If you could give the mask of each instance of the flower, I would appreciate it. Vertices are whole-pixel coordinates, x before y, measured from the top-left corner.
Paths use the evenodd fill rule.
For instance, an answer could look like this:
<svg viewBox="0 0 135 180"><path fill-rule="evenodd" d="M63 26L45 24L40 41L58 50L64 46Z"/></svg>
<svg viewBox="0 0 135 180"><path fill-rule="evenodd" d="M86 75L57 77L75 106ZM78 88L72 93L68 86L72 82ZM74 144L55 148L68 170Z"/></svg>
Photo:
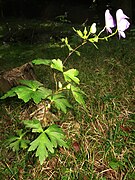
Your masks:
<svg viewBox="0 0 135 180"><path fill-rule="evenodd" d="M120 39L121 35L124 39L126 36L124 31L129 28L130 24L127 19L129 19L129 17L124 14L122 9L118 9L116 13L117 26L119 37Z"/></svg>
<svg viewBox="0 0 135 180"><path fill-rule="evenodd" d="M109 9L108 8L105 12L105 25L107 32L113 33L112 32L111 28L115 27L115 23L113 18L111 14L110 13Z"/></svg>
<svg viewBox="0 0 135 180"><path fill-rule="evenodd" d="M96 32L96 23L93 23L90 28L90 33L95 34Z"/></svg>

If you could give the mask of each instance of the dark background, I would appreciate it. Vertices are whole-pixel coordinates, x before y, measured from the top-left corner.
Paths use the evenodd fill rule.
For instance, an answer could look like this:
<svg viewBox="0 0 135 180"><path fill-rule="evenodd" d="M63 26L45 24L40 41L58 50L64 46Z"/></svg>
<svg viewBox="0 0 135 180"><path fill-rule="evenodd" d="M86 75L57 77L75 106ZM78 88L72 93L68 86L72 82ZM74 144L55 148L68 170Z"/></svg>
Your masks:
<svg viewBox="0 0 135 180"><path fill-rule="evenodd" d="M118 8L122 8L126 15L128 15L133 23L134 23L135 19L135 0L83 0L79 0L81 1L73 0L0 0L0 19L12 17L19 18L35 18L49 20L54 20L57 16L62 15L66 12L67 12L67 19L74 23L82 23L86 20L91 22L96 21L100 21L98 22L103 23L104 19L104 13L105 9L109 7L114 15L115 15L115 13Z"/></svg>

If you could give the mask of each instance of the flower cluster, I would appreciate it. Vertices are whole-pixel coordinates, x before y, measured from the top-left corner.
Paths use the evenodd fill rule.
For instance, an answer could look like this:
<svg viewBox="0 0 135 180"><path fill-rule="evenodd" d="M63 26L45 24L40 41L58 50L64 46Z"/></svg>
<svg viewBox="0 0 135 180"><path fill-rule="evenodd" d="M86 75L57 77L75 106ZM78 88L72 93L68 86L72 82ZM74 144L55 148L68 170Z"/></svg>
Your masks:
<svg viewBox="0 0 135 180"><path fill-rule="evenodd" d="M119 38L121 37L125 38L126 36L124 31L129 28L130 24L127 19L129 19L129 17L124 14L122 9L118 9L116 12L116 24L111 14L110 15L110 11L107 9L105 12L105 25L107 32L112 33L112 29L111 28L115 27L117 24L118 35L119 33Z"/></svg>

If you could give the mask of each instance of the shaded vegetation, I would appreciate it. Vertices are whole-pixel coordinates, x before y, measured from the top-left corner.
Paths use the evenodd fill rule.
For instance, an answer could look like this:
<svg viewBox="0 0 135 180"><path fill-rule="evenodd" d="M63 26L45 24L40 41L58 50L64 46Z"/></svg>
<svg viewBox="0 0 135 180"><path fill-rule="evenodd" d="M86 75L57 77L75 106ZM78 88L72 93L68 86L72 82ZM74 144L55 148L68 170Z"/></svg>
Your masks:
<svg viewBox="0 0 135 180"><path fill-rule="evenodd" d="M134 171L135 165L134 147L135 139L135 131L134 127L135 115L135 59L134 55L135 47L134 37L133 31L128 33L127 39L118 41L117 36L107 42L100 42L98 45L98 50L90 44L88 44L80 49L81 56L79 57L75 54L69 58L66 65L70 68L74 67L79 70L82 88L87 95L86 103L89 113L85 112L82 107L74 103L74 109L65 115L58 114L59 121L57 122L62 128L66 134L70 148L67 150L59 148L56 155L51 155L41 167L39 163L34 157L29 158L31 154L25 154L25 152L19 152L19 154L15 154L5 146L4 140L16 130L23 126L20 120L20 112L24 111L24 103L15 99L11 99L1 102L0 111L1 134L0 143L2 144L0 148L1 154L0 161L0 179L32 179L36 180L45 179L54 179L73 180L77 179L92 180L117 180L121 179L126 180L133 180L135 175ZM1 72L23 64L37 58L59 58L64 60L68 53L66 47L62 45L60 39L64 36L68 36L71 43L75 47L77 42L70 25L65 25L58 23L49 23L45 24L40 22L34 25L32 24L28 26L24 21L25 26L19 25L25 27L20 30L17 29L18 23L12 26L10 22L11 29L1 26L0 67ZM49 69L41 66L34 68L39 80L41 80L47 87L52 86L51 81L52 75ZM37 34L32 35L33 28ZM26 34L27 27L30 35ZM28 39L24 38L24 35L28 35ZM8 34L11 38L5 39ZM16 28L16 36L14 33Z"/></svg>

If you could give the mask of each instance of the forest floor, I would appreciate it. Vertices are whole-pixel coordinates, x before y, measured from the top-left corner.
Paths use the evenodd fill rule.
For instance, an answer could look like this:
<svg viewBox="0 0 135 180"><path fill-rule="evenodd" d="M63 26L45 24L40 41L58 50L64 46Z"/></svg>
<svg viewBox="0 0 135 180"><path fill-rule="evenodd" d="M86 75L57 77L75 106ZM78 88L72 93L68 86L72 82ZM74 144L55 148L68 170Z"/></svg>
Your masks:
<svg viewBox="0 0 135 180"><path fill-rule="evenodd" d="M21 122L19 118L20 108L24 102L15 99L1 100L0 113L0 166L0 180L10 179L17 180L50 180L111 180L133 180L135 176L135 86L135 44L134 29L126 33L128 38L119 40L116 36L106 41L97 42L98 49L89 43L79 49L81 56L74 54L67 61L66 66L70 68L75 68L79 71L80 85L83 90L86 94L86 105L89 113L86 113L84 109L75 102L74 109L65 114L60 114L58 118L62 121L60 124L65 133L70 145L69 149L58 148L54 155L50 155L42 165L30 154L20 150L17 154L5 145L5 141L10 135L14 135L15 131L19 129ZM61 43L61 38L68 37L69 41L74 48L81 40L77 40L71 24L66 24L55 22L40 22L36 23L36 20L30 22L26 21L20 22L14 20L5 22L0 26L0 73L24 64L38 58L49 59L58 59L64 60L68 55L68 49ZM52 80L50 70L43 66L33 67L38 78L46 87L51 87ZM75 28L83 29L84 27L75 24Z"/></svg>

